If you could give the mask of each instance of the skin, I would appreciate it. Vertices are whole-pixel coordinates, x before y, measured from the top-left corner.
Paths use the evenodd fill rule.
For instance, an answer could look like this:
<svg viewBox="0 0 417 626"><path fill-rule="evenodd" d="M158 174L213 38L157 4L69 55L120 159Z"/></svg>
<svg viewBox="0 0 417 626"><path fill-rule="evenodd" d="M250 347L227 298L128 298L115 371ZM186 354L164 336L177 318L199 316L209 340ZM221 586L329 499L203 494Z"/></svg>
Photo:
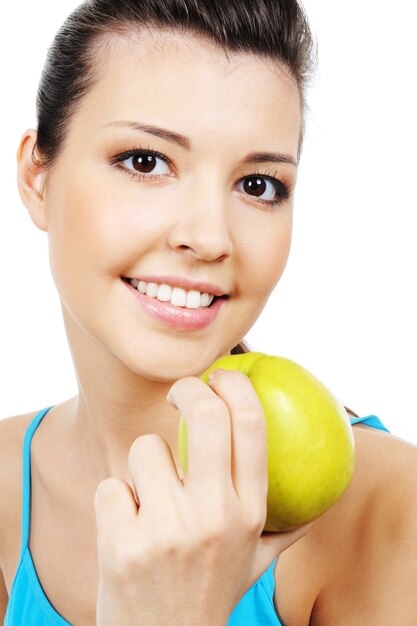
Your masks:
<svg viewBox="0 0 417 626"><path fill-rule="evenodd" d="M170 32L144 35L141 40L113 38L101 64L101 77L71 121L65 146L56 164L47 177L34 167L30 157L37 131L25 131L18 152L18 181L20 194L35 225L48 233L51 269L62 305L63 318L79 384L79 395L67 405L64 428L69 454L74 455L93 485L111 475L132 483L126 459L133 441L143 434L156 433L166 440L176 459L177 411L165 401L172 382L183 377L200 375L218 356L228 354L254 324L284 270L291 244L293 197L276 207L264 206L237 183L246 175L273 172L294 191L297 168L291 164L241 164L241 160L252 151L280 151L297 159L301 122L298 87L275 65L248 55L229 55L229 59L210 43ZM207 280L221 286L231 296L213 324L197 333L169 329L139 310L120 277L166 273ZM112 157L136 146L160 151L174 163L173 171L159 159L154 171L162 174L157 181L137 182L109 162ZM147 133L105 125L118 120L133 120L154 124L186 135L191 141L191 151ZM118 165L134 170L131 158ZM261 198L273 197L270 184Z"/></svg>
<svg viewBox="0 0 417 626"><path fill-rule="evenodd" d="M266 433L264 416L250 380L241 373L229 372L211 389L197 377L217 358L229 353L255 323L286 266L291 242L293 203L301 125L298 86L277 66L249 55L225 55L210 43L170 32L144 35L142 39L114 39L101 56L100 78L72 119L62 153L46 176L31 160L37 132L26 130L18 151L19 191L35 225L48 233L52 275L60 297L65 326L79 385L79 394L60 408L54 421L55 443L66 441L60 464L71 468L72 479L83 486L83 496L89 507L95 505L100 576L97 598L97 626L131 624L132 615L149 626L181 614L182 624L224 624L237 601L267 568L277 554L307 533L307 527L289 534L260 537L266 517ZM230 295L214 322L203 330L190 332L167 327L143 312L121 278L168 273L215 283ZM163 152L173 165L156 160L157 180L134 181L124 170L135 169L130 158L116 165L113 158L133 146ZM276 206L260 201L277 197L269 182L260 198L242 186L245 177L272 173L290 189L289 197ZM149 134L111 125L121 119L153 124L189 137L190 150ZM187 418L190 435L190 470L182 483L177 457L178 409ZM242 163L248 153L282 152L295 163ZM149 574L150 567L158 578L157 590ZM227 583L217 573L227 567Z"/></svg>
<svg viewBox="0 0 417 626"><path fill-rule="evenodd" d="M183 624L225 624L233 602L262 574L276 555L280 556L276 586L283 623L352 626L362 623L414 625L417 607L414 585L416 576L417 514L415 492L417 459L416 448L389 435L355 427L357 458L356 474L343 497L308 530L259 538L265 516L265 422L249 379L239 372L221 373L209 387L197 378L216 358L229 353L255 322L284 271L291 243L293 198L269 209L240 188L239 181L257 170L268 175L272 170L294 190L297 167L289 164L242 165L241 160L251 151L278 151L297 158L301 121L297 86L277 67L248 55L229 55L229 59L207 42L170 33L149 34L140 41L115 39L100 57L101 77L72 120L63 152L47 177L35 167L30 157L37 137L34 130L25 131L18 152L18 181L20 194L35 225L48 233L52 274L61 299L64 321L79 383L79 395L52 409L54 419L44 419L33 445L34 510L31 543L38 571L63 615L90 626L130 625L133 613L141 624L174 623L173 615ZM120 276L169 273L215 282L231 295L214 324L194 333L168 329L138 310ZM172 176L151 182L137 182L109 163L113 156L139 144L167 155L175 165ZM69 540L64 571L76 571L82 558L84 576L76 597L88 585L83 612L78 616L64 577L50 572L55 555L47 552L50 519L59 520L53 527L58 546ZM123 119L152 123L186 135L192 141L190 152L151 135L103 125ZM189 434L189 470L182 484L176 472L178 410L186 417ZM95 527L91 518L94 497L100 565L100 583L97 590ZM141 572L158 562L158 588ZM50 494L50 499L36 498L42 475L51 480L40 495ZM22 435L12 457L20 468ZM170 534L162 536L157 523L161 515ZM5 441L15 426L4 421ZM22 476L8 486L11 499ZM81 500L89 513L80 523ZM7 566L9 590L15 567ZM53 515L41 515L50 500ZM133 497L140 494L140 516ZM138 535L146 549L138 552ZM71 550L82 540L71 562ZM229 577L217 576L227 566ZM99 600L96 620L94 601Z"/></svg>

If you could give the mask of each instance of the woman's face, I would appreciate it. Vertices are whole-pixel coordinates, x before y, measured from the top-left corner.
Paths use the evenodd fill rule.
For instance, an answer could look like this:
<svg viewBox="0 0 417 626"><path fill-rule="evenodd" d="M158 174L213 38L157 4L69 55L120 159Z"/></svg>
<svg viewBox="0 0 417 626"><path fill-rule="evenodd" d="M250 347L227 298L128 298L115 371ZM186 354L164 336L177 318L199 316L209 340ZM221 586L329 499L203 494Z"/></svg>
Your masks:
<svg viewBox="0 0 417 626"><path fill-rule="evenodd" d="M285 267L290 247L294 190L301 118L297 86L274 66L249 55L229 53L229 59L212 44L196 38L167 32L142 34L140 41L115 38L111 47L105 49L100 57L101 77L82 102L80 110L73 116L64 149L48 180L45 205L52 272L61 299L69 340L87 348L91 342L138 374L154 380L168 380L199 373L237 344L254 324ZM152 299L157 317L143 304L152 298L138 295L124 278L146 279L168 276L215 284L227 295L211 322L202 326L204 311L187 308L191 321L184 321L184 307L160 305ZM283 154L283 162L273 162L270 155L248 162L253 153ZM172 136L150 129L133 128L133 123L167 129ZM122 155L134 149L143 153ZM174 133L189 138L181 141Z"/></svg>

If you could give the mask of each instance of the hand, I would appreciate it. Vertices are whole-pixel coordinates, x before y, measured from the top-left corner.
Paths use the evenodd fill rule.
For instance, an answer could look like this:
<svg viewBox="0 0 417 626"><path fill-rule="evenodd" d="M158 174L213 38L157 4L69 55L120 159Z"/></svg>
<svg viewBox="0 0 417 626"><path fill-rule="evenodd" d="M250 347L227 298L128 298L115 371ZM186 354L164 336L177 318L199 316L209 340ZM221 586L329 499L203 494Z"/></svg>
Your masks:
<svg viewBox="0 0 417 626"><path fill-rule="evenodd" d="M139 502L127 483L114 476L99 483L95 498L100 579L97 602L97 626L225 626L235 606L246 592L270 565L276 556L308 532L310 525L285 533L261 534L266 520L267 476L266 424L263 409L248 377L239 371L221 371L209 386L196 377L179 378L170 389L170 400L186 419L188 438L188 474L180 480L169 445L158 435L145 435L136 439L130 449L128 463Z"/></svg>

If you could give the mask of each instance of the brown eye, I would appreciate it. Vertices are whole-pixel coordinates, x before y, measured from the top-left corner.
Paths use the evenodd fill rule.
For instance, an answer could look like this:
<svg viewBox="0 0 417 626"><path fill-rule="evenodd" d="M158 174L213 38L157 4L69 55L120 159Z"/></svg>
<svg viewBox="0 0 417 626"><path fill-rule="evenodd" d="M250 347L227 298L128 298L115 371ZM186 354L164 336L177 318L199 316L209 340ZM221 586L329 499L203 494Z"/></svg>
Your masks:
<svg viewBox="0 0 417 626"><path fill-rule="evenodd" d="M122 166L118 166L132 176L136 176L142 179L147 177L152 178L158 176L165 176L170 174L169 160L161 154L160 154L150 150L142 150L134 149L117 156L113 161L114 164L123 164Z"/></svg>
<svg viewBox="0 0 417 626"><path fill-rule="evenodd" d="M263 175L255 174L250 176L245 177L240 183L243 187L243 191L254 198L259 200L267 204L279 204L284 200L288 199L289 193L286 185L274 177Z"/></svg>
<svg viewBox="0 0 417 626"><path fill-rule="evenodd" d="M245 178L244 185L244 191L252 195L261 196L266 190L266 183L264 179L256 177Z"/></svg>
<svg viewBox="0 0 417 626"><path fill-rule="evenodd" d="M149 154L144 156L142 155L136 155L132 157L132 164L135 170L141 173L151 173L154 168L155 168L157 157L153 155Z"/></svg>

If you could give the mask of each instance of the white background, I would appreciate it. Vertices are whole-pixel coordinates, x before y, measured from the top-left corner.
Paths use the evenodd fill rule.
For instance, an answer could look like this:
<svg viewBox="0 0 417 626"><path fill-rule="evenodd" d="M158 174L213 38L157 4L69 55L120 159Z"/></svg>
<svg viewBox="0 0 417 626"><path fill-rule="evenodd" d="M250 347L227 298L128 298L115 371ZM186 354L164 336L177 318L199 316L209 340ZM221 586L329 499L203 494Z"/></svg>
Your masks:
<svg viewBox="0 0 417 626"><path fill-rule="evenodd" d="M417 331L416 277L416 143L417 137L415 75L416 49L414 0L350 0L349 4L324 0L305 0L305 6L319 44L320 68L309 97L310 113L296 196L293 248L287 270L247 339L252 349L290 357L309 369L341 399L361 415L377 414L393 433L417 444L416 367ZM62 323L59 300L49 270L47 236L33 226L17 192L15 154L24 129L35 126L35 95L47 49L58 27L78 3L69 0L9 3L3 14L3 26L0 40L2 148L0 152L2 180L0 223L1 301L0 318L0 418L41 408L59 402L77 393L76 381Z"/></svg>

